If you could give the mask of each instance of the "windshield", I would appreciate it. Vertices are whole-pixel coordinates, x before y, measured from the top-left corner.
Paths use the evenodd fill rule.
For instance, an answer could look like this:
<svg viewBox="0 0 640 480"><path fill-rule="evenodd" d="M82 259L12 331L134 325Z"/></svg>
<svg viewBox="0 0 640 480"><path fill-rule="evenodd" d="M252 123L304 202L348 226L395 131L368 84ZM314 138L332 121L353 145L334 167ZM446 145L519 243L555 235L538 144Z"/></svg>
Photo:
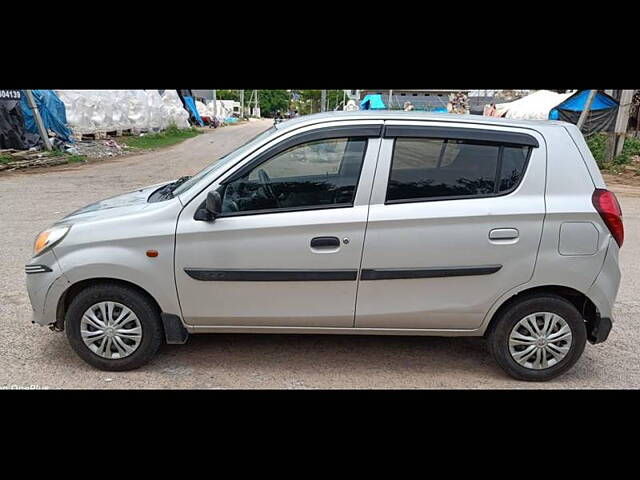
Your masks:
<svg viewBox="0 0 640 480"><path fill-rule="evenodd" d="M256 145L271 135L277 130L275 126L257 135L244 144L216 161L182 183L176 188L172 192L174 196L180 195L188 190L209 174L214 171L227 165L238 158L242 156L249 151Z"/></svg>

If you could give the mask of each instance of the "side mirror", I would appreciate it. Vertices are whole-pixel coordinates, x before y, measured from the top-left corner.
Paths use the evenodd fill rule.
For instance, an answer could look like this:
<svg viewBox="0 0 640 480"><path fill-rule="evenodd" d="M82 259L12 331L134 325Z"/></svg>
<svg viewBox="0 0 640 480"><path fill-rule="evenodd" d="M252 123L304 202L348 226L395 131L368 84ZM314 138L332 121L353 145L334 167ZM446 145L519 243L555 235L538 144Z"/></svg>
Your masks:
<svg viewBox="0 0 640 480"><path fill-rule="evenodd" d="M204 208L199 208L196 212L194 219L200 221L212 221L220 215L222 210L222 200L219 192L215 191L209 191L204 204Z"/></svg>

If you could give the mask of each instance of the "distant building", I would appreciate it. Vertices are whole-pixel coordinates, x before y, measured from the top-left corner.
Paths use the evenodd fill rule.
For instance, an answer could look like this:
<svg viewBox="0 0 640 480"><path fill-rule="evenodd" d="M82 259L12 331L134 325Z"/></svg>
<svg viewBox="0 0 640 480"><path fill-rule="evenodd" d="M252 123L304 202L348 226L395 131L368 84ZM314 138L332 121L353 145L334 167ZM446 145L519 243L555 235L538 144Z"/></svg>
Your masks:
<svg viewBox="0 0 640 480"><path fill-rule="evenodd" d="M424 110L429 111L439 109L446 108L449 101L449 95L456 93L464 93L468 95L470 90L437 89L401 90L392 90L392 94L391 103L389 103L389 90L360 90L360 100L369 94L378 94L382 95L383 103L392 109L403 109L405 102L409 101L413 105L415 110Z"/></svg>
<svg viewBox="0 0 640 480"><path fill-rule="evenodd" d="M204 102L202 103L206 103L209 101L213 100L213 90L200 90L192 89L192 92L195 99Z"/></svg>

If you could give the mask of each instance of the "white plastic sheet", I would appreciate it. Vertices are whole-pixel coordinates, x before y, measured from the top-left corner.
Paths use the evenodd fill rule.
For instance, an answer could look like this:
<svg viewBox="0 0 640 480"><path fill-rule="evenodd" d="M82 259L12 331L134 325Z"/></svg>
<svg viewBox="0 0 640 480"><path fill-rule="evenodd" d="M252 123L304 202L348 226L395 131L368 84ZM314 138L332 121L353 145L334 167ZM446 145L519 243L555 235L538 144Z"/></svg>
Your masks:
<svg viewBox="0 0 640 480"><path fill-rule="evenodd" d="M561 94L547 90L539 90L534 93L512 102L495 105L496 110L502 117L514 119L548 120L551 110L575 93L576 92Z"/></svg>
<svg viewBox="0 0 640 480"><path fill-rule="evenodd" d="M65 105L67 118L70 128L77 134L85 134L129 129L150 130L163 130L173 122L180 128L187 128L189 115L184 108L176 90L167 90L161 96L157 90L58 90L57 93Z"/></svg>
<svg viewBox="0 0 640 480"><path fill-rule="evenodd" d="M221 124L225 118L232 116L234 110L234 106L239 105L239 103L231 100L216 100L217 108L215 116ZM210 101L206 104L200 101L196 101L196 106L198 113L202 116L208 116L212 118L214 117L214 106L213 101Z"/></svg>

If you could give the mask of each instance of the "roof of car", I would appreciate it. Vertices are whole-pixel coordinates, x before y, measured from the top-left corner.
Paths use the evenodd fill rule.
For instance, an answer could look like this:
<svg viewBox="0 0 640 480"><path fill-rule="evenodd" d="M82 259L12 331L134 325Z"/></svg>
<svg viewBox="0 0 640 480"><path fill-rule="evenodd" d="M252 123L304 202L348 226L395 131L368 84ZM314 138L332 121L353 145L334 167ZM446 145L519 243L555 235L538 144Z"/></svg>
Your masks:
<svg viewBox="0 0 640 480"><path fill-rule="evenodd" d="M538 127L557 125L563 125L567 122L548 120L523 120L509 119L476 115L466 115L443 113L433 113L418 111L413 111L365 110L363 111L337 111L314 114L296 117L276 124L277 130L286 130L312 124L332 121L347 120L404 120L449 121L478 124L509 126Z"/></svg>

